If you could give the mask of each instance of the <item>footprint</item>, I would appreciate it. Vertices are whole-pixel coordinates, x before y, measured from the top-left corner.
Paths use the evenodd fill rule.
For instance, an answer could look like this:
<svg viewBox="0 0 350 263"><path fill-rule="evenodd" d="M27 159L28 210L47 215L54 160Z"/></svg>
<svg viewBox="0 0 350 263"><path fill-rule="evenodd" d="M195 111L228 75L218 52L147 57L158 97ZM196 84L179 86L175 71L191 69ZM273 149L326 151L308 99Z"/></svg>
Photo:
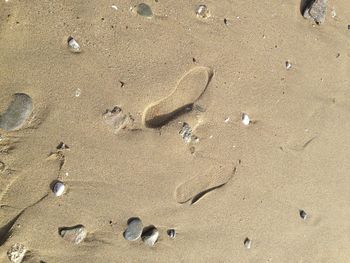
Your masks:
<svg viewBox="0 0 350 263"><path fill-rule="evenodd" d="M24 124L31 114L33 109L33 105L31 97L26 94L22 93L15 93L12 101L5 112L4 113L0 115L0 129L6 130L7 131L11 131L20 129Z"/></svg>
<svg viewBox="0 0 350 263"><path fill-rule="evenodd" d="M192 69L183 76L179 81L176 87L171 94L164 98L147 106L143 114L142 121L145 126L150 128L154 128L159 127L165 124L175 117L183 112L187 108L193 105L194 102L203 94L209 83L213 75L213 71L207 67L197 67Z"/></svg>
<svg viewBox="0 0 350 263"><path fill-rule="evenodd" d="M236 172L236 168L232 168L232 166L220 166L219 168L215 167L209 170L207 173L196 176L181 184L177 188L175 192L175 197L177 202L181 204L191 200L191 204L193 204L203 197L203 196L211 191L219 188L223 186L229 182L232 178Z"/></svg>

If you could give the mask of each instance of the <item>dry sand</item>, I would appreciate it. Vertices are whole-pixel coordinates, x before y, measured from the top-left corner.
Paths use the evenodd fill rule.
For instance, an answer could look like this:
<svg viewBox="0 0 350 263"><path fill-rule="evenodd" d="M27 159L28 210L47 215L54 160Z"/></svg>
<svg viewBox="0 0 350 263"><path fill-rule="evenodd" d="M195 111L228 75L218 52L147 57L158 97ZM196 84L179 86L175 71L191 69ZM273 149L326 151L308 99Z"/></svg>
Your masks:
<svg viewBox="0 0 350 263"><path fill-rule="evenodd" d="M2 0L0 6L0 113L5 111L14 93L27 93L33 100L33 114L22 129L10 132L1 131L0 160L6 166L0 174L0 262L8 262L7 251L17 242L29 250L24 262L68 263L107 262L349 262L350 258L350 132L349 36L350 4L348 0L329 1L326 22L319 26L301 16L298 1L252 1L206 0L211 16L206 19L198 19L195 14L196 1L147 1L155 15L150 19L139 16L129 10L137 1L36 1ZM195 109L179 116L160 128L146 128L142 122L142 114L147 107L171 94L186 73L199 65L213 70L213 77L198 100ZM140 241L128 242L123 237L128 218L140 217L144 226L155 225L161 235L153 248ZM130 113L134 120L119 131L104 122L103 114L116 106L120 106L125 114ZM58 234L58 228L82 224L89 233L84 241L77 245L66 241ZM183 122L188 123L199 140L186 143L179 134ZM57 178L65 183L66 192L58 198L52 193L50 186ZM72 35L81 46L82 53L75 54L69 51L66 40ZM248 127L241 123L241 112L247 113L253 121ZM175 239L168 238L166 230L173 227L177 234ZM62 141L70 148L58 152L55 147ZM252 241L250 250L243 245L246 237ZM299 217L300 208L308 214L305 221ZM199 198L198 193L213 187L212 191ZM293 67L286 71L285 63L288 59ZM330 15L334 8L336 17Z"/></svg>

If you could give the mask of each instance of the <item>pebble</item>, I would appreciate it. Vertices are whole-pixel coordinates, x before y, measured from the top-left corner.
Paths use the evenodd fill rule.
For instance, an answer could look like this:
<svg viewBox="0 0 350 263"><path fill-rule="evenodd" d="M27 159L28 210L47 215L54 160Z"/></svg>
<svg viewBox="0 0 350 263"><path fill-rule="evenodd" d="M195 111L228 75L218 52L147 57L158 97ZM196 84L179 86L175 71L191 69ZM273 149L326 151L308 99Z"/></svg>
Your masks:
<svg viewBox="0 0 350 263"><path fill-rule="evenodd" d="M292 68L292 64L288 61L286 61L285 64L287 70L288 70Z"/></svg>
<svg viewBox="0 0 350 263"><path fill-rule="evenodd" d="M141 220L138 218L130 218L128 221L128 225L123 235L126 240L130 241L134 241L140 238L142 234L143 225Z"/></svg>
<svg viewBox="0 0 350 263"><path fill-rule="evenodd" d="M299 214L301 218L301 219L306 220L308 215L307 214L304 210L299 210Z"/></svg>
<svg viewBox="0 0 350 263"><path fill-rule="evenodd" d="M13 245L7 252L8 259L9 259L11 263L21 263L27 251L27 249L21 244L17 243Z"/></svg>
<svg viewBox="0 0 350 263"><path fill-rule="evenodd" d="M246 113L242 113L241 119L243 124L244 125L248 126L251 122L250 118Z"/></svg>
<svg viewBox="0 0 350 263"><path fill-rule="evenodd" d="M327 1L329 0L315 0L313 1L308 1L312 3L310 4L308 4L303 11L303 16L306 18L314 20L317 24L321 24L325 22L326 13L327 7Z"/></svg>
<svg viewBox="0 0 350 263"><path fill-rule="evenodd" d="M58 197L62 195L63 195L63 194L65 190L65 186L63 182L58 181L54 184L53 189L53 193L56 194L54 195Z"/></svg>
<svg viewBox="0 0 350 263"><path fill-rule="evenodd" d="M142 239L145 244L149 246L154 246L157 241L159 236L159 232L156 227L152 226L145 228L142 234Z"/></svg>
<svg viewBox="0 0 350 263"><path fill-rule="evenodd" d="M69 147L69 146L62 142L60 142L56 148L58 150L66 150L67 149L68 151Z"/></svg>
<svg viewBox="0 0 350 263"><path fill-rule="evenodd" d="M138 15L148 18L152 18L153 16L153 12L150 6L144 3L141 3L137 5L134 8L134 9Z"/></svg>
<svg viewBox="0 0 350 263"><path fill-rule="evenodd" d="M197 5L196 12L197 17L201 18L205 18L204 19L209 17L210 15L210 13L206 5L199 5L198 7Z"/></svg>
<svg viewBox="0 0 350 263"><path fill-rule="evenodd" d="M22 93L17 93L12 97L14 97L12 101L5 112L4 113L0 115L0 129L2 129L8 131L13 131L18 129L22 127L31 114L33 109L33 105L31 97L26 94Z"/></svg>
<svg viewBox="0 0 350 263"><path fill-rule="evenodd" d="M176 230L174 229L168 229L167 232L168 236L173 239L176 237Z"/></svg>
<svg viewBox="0 0 350 263"><path fill-rule="evenodd" d="M69 49L74 53L79 53L81 52L81 48L77 41L72 37L70 36L67 41Z"/></svg>
<svg viewBox="0 0 350 263"><path fill-rule="evenodd" d="M252 248L251 247L252 241L248 238L247 237L244 241L244 246L248 249Z"/></svg>
<svg viewBox="0 0 350 263"><path fill-rule="evenodd" d="M65 240L72 243L77 244L81 243L86 237L87 236L87 232L86 228L82 225L76 225L78 226L68 227L64 227L59 229L59 235Z"/></svg>

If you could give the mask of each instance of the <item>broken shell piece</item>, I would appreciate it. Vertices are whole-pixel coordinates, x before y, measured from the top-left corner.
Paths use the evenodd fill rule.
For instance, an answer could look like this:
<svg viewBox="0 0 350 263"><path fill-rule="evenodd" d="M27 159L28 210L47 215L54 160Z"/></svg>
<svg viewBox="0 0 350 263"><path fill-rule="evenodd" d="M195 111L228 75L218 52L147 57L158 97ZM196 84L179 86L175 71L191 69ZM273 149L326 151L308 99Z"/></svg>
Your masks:
<svg viewBox="0 0 350 263"><path fill-rule="evenodd" d="M72 37L70 36L67 41L68 42L68 46L70 50L74 53L78 53L82 51L81 50L80 46L76 40Z"/></svg>
<svg viewBox="0 0 350 263"><path fill-rule="evenodd" d="M189 143L193 140L195 141L199 141L199 138L192 134L192 130L188 123L184 122L182 127L179 133L185 142L185 143Z"/></svg>
<svg viewBox="0 0 350 263"><path fill-rule="evenodd" d="M150 226L145 228L142 234L142 239L145 244L150 246L154 246L157 241L159 236L159 232L156 227L152 226Z"/></svg>
<svg viewBox="0 0 350 263"><path fill-rule="evenodd" d="M316 23L317 24L321 24L325 22L326 13L327 7L327 1L329 0L303 0L305 3L304 10L302 10L302 13L304 17L305 18L314 20Z"/></svg>
<svg viewBox="0 0 350 263"><path fill-rule="evenodd" d="M141 3L137 5L133 8L135 12L139 15L147 18L151 18L153 17L153 13L151 7L148 5L144 3Z"/></svg>
<svg viewBox="0 0 350 263"><path fill-rule="evenodd" d="M53 189L53 193L56 194L54 195L58 197L62 195L63 195L63 194L65 190L65 186L63 182L58 181L54 184Z"/></svg>
<svg viewBox="0 0 350 263"><path fill-rule="evenodd" d="M307 213L303 210L299 210L299 214L301 218L301 219L306 220L307 218Z"/></svg>
<svg viewBox="0 0 350 263"><path fill-rule="evenodd" d="M176 237L176 233L175 229L168 229L167 232L168 236L173 239Z"/></svg>
<svg viewBox="0 0 350 263"><path fill-rule="evenodd" d="M81 243L86 237L87 236L87 232L86 228L82 225L78 225L71 227L67 227L59 228L59 235L65 240L72 243L77 244Z"/></svg>
<svg viewBox="0 0 350 263"><path fill-rule="evenodd" d="M244 245L248 250L249 248L250 250L251 246L252 241L248 238L247 237L244 241Z"/></svg>
<svg viewBox="0 0 350 263"><path fill-rule="evenodd" d="M251 122L250 118L246 113L242 113L241 118L243 125L244 125L248 126Z"/></svg>
<svg viewBox="0 0 350 263"><path fill-rule="evenodd" d="M285 64L287 70L288 70L292 68L292 64L288 61L286 61Z"/></svg>
<svg viewBox="0 0 350 263"><path fill-rule="evenodd" d="M116 106L111 110L107 109L105 113L103 114L103 118L105 123L113 128L114 128L115 132L117 132L130 126L131 127L134 121L133 117L129 114L124 114L121 108L117 106Z"/></svg>
<svg viewBox="0 0 350 263"><path fill-rule="evenodd" d="M210 15L210 13L206 5L199 5L198 7L197 5L196 12L197 17L201 18L205 18L204 19L209 17Z"/></svg>
<svg viewBox="0 0 350 263"><path fill-rule="evenodd" d="M17 243L13 245L7 252L8 259L9 259L11 263L21 263L27 251L27 249L21 244Z"/></svg>

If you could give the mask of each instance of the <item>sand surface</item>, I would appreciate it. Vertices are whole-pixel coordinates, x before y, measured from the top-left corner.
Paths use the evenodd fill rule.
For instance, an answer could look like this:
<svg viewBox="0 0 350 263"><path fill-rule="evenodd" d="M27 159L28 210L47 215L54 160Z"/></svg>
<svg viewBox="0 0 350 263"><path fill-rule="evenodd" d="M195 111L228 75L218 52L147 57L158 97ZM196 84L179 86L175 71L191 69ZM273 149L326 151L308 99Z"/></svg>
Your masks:
<svg viewBox="0 0 350 263"><path fill-rule="evenodd" d="M5 112L14 93L26 93L33 99L33 111L30 118L21 129L14 131L0 131L0 160L5 166L0 172L0 262L8 262L7 251L17 242L29 250L23 262L70 263L103 262L311 262L350 262L350 121L350 30L350 2L346 0L329 0L325 24L318 25L300 16L300 1L270 1L206 0L211 16L200 20L195 13L196 1L147 0L155 15L149 19L129 10L139 1L47 1L2 0L0 4L0 113ZM193 109L156 128L146 128L141 118L146 108L172 94L182 77L196 67L208 67L214 73ZM140 240L131 242L124 239L123 234L130 217L140 217L144 226L155 225L160 235L156 245L150 248ZM57 229L82 224L89 233L84 241L77 245L62 239ZM118 130L113 127L120 119L104 120L104 114L116 106L134 119ZM56 197L49 186L56 180L63 181L67 189L62 196ZM184 122L188 123L195 137L187 144L179 133ZM74 37L81 47L81 53L72 53L67 46L68 36ZM193 99L184 88L170 102L175 103ZM253 122L245 127L241 121L241 112L247 113ZM177 230L173 240L166 235L169 228ZM70 149L56 150L59 142L67 144ZM299 217L299 209L308 213L305 221ZM166 102L157 112L171 111ZM247 249L244 245L245 238L251 239L251 248ZM286 71L285 61L290 61L292 68ZM209 188L214 189L202 196L196 196ZM334 8L337 16L330 15Z"/></svg>

